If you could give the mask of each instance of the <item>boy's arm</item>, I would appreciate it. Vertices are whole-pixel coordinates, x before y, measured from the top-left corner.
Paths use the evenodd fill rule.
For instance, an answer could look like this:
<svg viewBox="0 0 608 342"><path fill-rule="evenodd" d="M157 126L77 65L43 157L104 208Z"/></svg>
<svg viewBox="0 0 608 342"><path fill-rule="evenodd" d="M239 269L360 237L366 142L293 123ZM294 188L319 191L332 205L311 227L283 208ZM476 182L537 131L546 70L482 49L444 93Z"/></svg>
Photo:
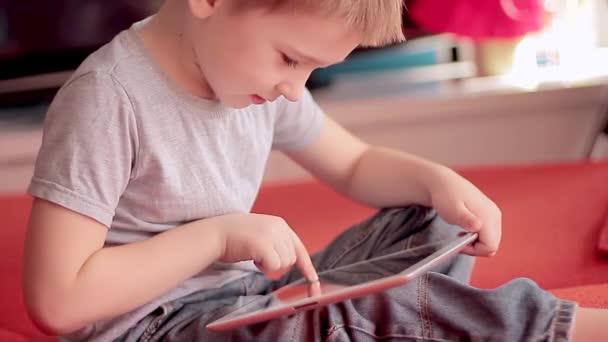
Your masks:
<svg viewBox="0 0 608 342"><path fill-rule="evenodd" d="M465 249L464 253L472 255L491 256L495 254L500 243L502 215L497 205L470 182L447 167L395 150L367 146L328 118L318 140L302 151L289 154L291 158L315 175L350 197L372 206L383 207L402 206L415 203L431 207L448 223L479 233L479 240Z"/></svg>
<svg viewBox="0 0 608 342"><path fill-rule="evenodd" d="M222 248L218 230L204 220L186 224L143 241L116 247L103 248L107 227L92 219L44 200L34 199L25 248L24 294L28 309L34 320L43 330L58 334L65 334L92 322L121 314L147 302L208 266L220 256Z"/></svg>
<svg viewBox="0 0 608 342"><path fill-rule="evenodd" d="M287 153L290 158L338 191L354 199L371 206L380 207L396 206L416 203L431 206L431 200L427 185L427 179L444 168L439 165L412 155L384 148L369 146L340 126L330 118L326 117L324 126L318 139L304 150Z"/></svg>

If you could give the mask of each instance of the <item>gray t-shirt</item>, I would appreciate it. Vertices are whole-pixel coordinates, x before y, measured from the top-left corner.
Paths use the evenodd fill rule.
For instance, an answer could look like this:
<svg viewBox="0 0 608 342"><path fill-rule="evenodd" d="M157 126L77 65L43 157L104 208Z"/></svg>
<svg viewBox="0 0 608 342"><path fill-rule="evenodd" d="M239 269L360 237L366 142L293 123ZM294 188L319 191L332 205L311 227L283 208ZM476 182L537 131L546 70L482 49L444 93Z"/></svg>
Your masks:
<svg viewBox="0 0 608 342"><path fill-rule="evenodd" d="M87 58L58 93L50 107L45 121L43 139L29 191L33 196L47 200L97 220L108 227L106 246L123 244L141 240L187 222L229 213L250 213L262 181L266 163L271 149L298 150L312 142L320 133L324 116L307 91L300 101L292 103L282 98L272 103L253 105L243 109L231 109L220 103L199 98L182 89L169 78L146 52L137 33L142 24L137 23ZM251 261L234 264L215 264L151 302L131 312L90 326L70 337L79 340L108 341L122 334L132 325L163 303L202 289L216 288L257 270Z"/></svg>

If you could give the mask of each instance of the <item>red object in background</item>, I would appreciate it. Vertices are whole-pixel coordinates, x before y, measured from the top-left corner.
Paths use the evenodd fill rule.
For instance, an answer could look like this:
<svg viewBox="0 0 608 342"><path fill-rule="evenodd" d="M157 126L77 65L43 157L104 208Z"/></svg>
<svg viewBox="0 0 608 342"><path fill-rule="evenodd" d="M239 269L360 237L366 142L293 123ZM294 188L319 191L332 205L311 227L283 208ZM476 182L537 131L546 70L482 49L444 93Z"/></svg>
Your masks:
<svg viewBox="0 0 608 342"><path fill-rule="evenodd" d="M453 33L457 35L479 40L494 38L512 38L519 37L527 33L540 30L543 26L545 11L541 0L453 0L449 1L441 0L416 0L409 5L410 16L418 24L425 29L435 33Z"/></svg>
<svg viewBox="0 0 608 342"><path fill-rule="evenodd" d="M598 251L604 255L608 255L608 214L607 212L602 228L601 227L600 237L598 243Z"/></svg>

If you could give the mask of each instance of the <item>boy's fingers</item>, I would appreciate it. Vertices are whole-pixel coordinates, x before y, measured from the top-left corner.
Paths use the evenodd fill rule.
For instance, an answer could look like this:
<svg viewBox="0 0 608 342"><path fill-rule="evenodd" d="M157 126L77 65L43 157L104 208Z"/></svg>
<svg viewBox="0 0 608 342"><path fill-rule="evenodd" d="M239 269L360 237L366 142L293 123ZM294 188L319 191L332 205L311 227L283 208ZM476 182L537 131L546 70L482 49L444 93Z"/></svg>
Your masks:
<svg viewBox="0 0 608 342"><path fill-rule="evenodd" d="M281 267L283 268L291 266L295 263L296 259L296 255L294 249L294 244L291 240L287 239L283 239L275 242L274 247L280 257L281 263Z"/></svg>
<svg viewBox="0 0 608 342"><path fill-rule="evenodd" d="M271 272L279 270L281 268L281 264L280 257L274 249L270 248L264 251L260 258L253 261L263 272Z"/></svg>
<svg viewBox="0 0 608 342"><path fill-rule="evenodd" d="M489 227L485 229L482 229L479 233L479 239L470 245L463 249L462 253L475 256L493 256L496 252L498 248L498 242L493 240L497 239L488 232Z"/></svg>
<svg viewBox="0 0 608 342"><path fill-rule="evenodd" d="M462 221L468 221L468 226L464 226L462 227L468 230L478 232L479 236L477 241L463 249L462 253L477 256L492 256L496 254L500 240L500 219L494 220L499 222L492 222L492 220L488 220L485 222L475 216L471 210L464 203L463 205L462 216L464 220Z"/></svg>
<svg viewBox="0 0 608 342"><path fill-rule="evenodd" d="M465 254L473 256L492 256L496 253L491 251L488 248L480 242L478 242L474 245L472 245L465 247L462 251L462 253Z"/></svg>
<svg viewBox="0 0 608 342"><path fill-rule="evenodd" d="M318 296L322 294L320 283L319 281L313 281L309 283L308 292L309 297Z"/></svg>
<svg viewBox="0 0 608 342"><path fill-rule="evenodd" d="M466 229L473 232L477 232L481 230L482 226L481 220L474 215L471 210L467 207L465 203L462 203L460 210L460 225Z"/></svg>
<svg viewBox="0 0 608 342"><path fill-rule="evenodd" d="M294 244L296 255L296 265L306 279L311 282L318 280L318 276L309 254L305 247L297 235L294 232Z"/></svg>

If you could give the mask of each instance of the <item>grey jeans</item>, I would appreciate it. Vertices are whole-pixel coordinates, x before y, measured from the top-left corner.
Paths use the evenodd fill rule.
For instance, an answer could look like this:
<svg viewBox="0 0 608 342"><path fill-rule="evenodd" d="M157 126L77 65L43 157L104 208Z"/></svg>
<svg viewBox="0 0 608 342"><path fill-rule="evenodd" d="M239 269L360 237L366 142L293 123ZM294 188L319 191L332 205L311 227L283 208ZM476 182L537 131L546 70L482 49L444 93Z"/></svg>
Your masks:
<svg viewBox="0 0 608 342"><path fill-rule="evenodd" d="M474 258L459 254L411 283L380 293L366 296L254 325L220 333L207 331L205 324L286 284L302 278L296 269L276 281L269 280L262 274L253 274L218 289L204 290L165 304L143 319L120 338L119 341L420 341L568 341L576 304L558 299L540 288L530 279L516 279L494 290L481 290L468 285ZM456 236L462 229L447 224L430 209L418 206L384 209L365 221L352 227L341 234L324 250L312 257L318 271L332 269L366 259L400 251L398 258L387 258L371 267L364 265L345 275L343 281L357 283L400 272L439 248L434 242Z"/></svg>

